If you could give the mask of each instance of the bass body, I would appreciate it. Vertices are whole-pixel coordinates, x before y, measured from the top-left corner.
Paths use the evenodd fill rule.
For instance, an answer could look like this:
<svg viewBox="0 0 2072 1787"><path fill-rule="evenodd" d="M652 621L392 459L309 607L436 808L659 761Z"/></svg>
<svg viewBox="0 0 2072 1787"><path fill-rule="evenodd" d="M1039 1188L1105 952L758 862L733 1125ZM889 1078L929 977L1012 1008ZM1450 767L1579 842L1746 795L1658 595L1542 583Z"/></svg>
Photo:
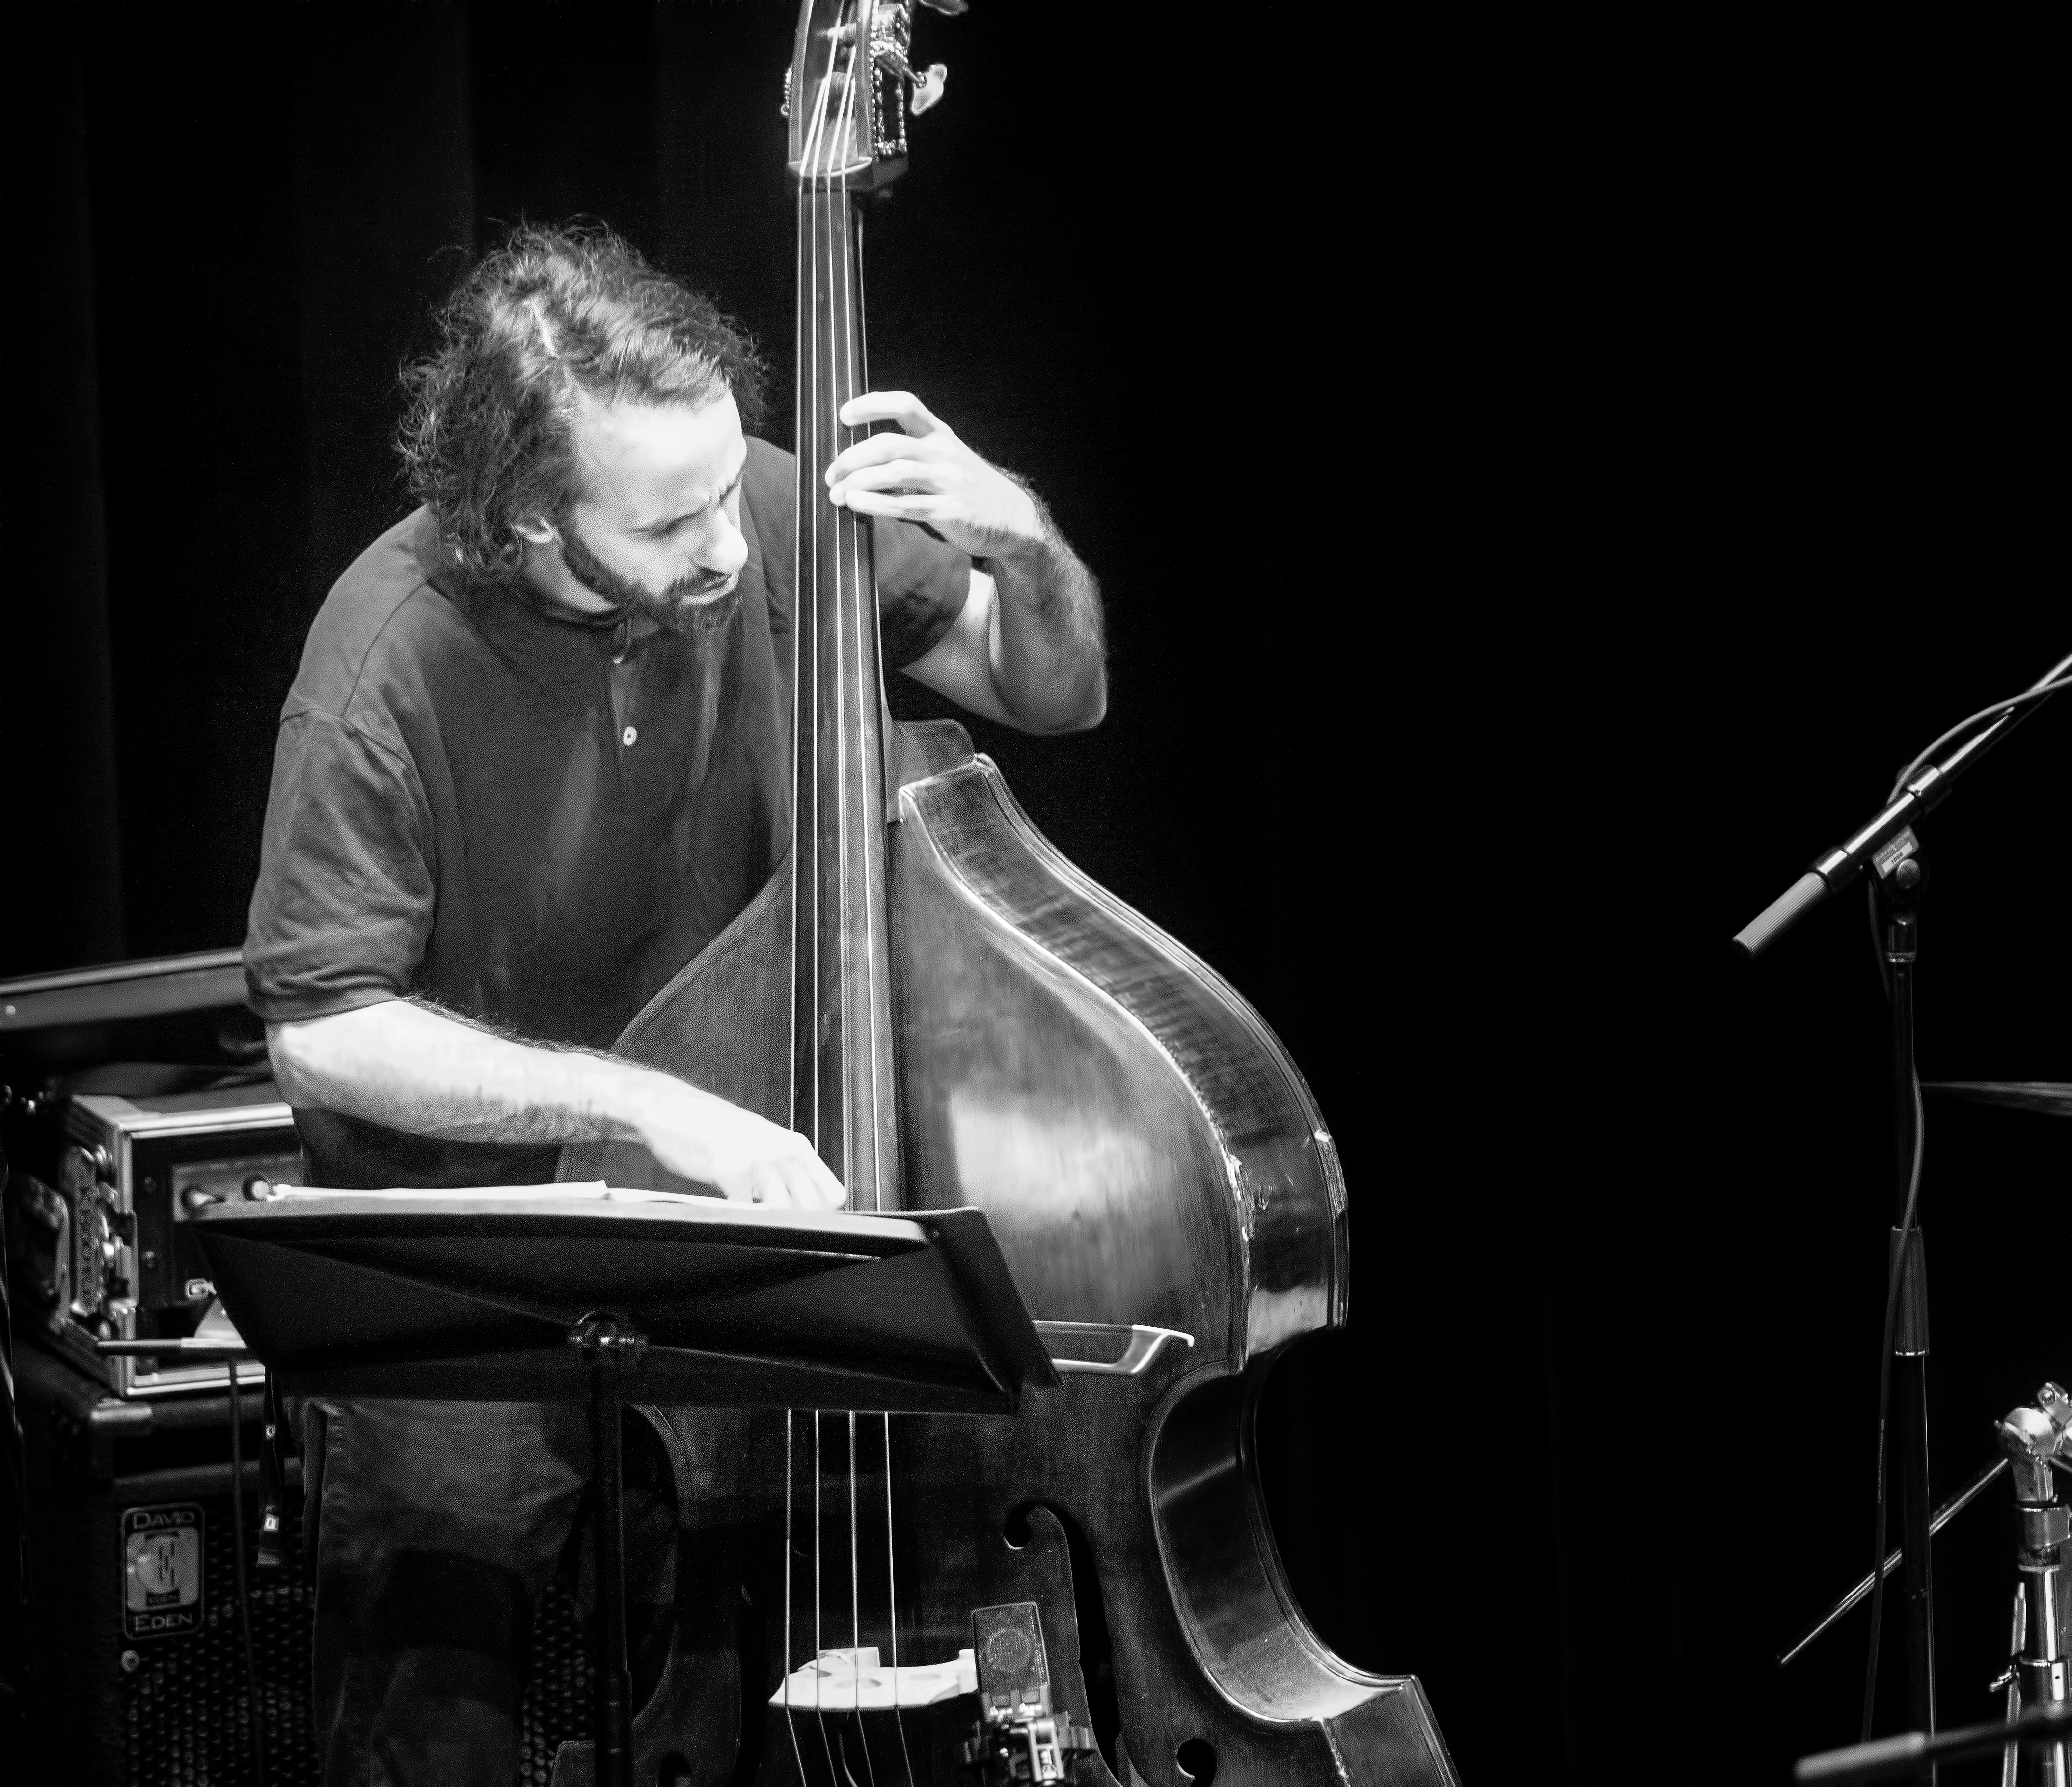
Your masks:
<svg viewBox="0 0 2072 1787"><path fill-rule="evenodd" d="M1104 1782L1113 1763L1159 1787L1214 1772L1222 1782L1445 1782L1453 1775L1416 1678L1370 1676L1338 1658L1303 1620L1274 1551L1252 1451L1252 1412L1275 1354L1291 1340L1345 1316L1346 1200L1334 1150L1300 1074L1252 1008L1200 961L1072 867L1039 834L956 727L898 728L896 809L886 854L906 1208L976 1207L985 1212L1034 1316L1087 1326L1087 1351L1112 1356L1135 1327L1182 1332L1137 1373L1073 1373L1009 1418L893 1417L890 1432L902 1657L940 1661L970 1643L972 1608L1030 1599L1041 1604L1060 1710L1104 1740L1075 1773ZM722 1782L751 1759L753 1778L825 1787L816 1731L797 1758L778 1712L767 1731L727 1726L737 1704L750 1727L779 1684L782 1480L768 1481L781 1443L738 1415L659 1410L704 1480L683 1485L699 1580L734 1579L753 1612L684 1634L675 1694L704 1731L657 1716L649 1752L698 1759L691 1778ZM630 1024L615 1052L671 1071L779 1122L791 1112L792 876L786 865L747 910ZM635 1143L596 1143L566 1150L561 1177L689 1192ZM897 1736L872 1730L852 1739L901 1780ZM910 1733L906 1752L944 1766L941 1741ZM709 1620L728 1596L699 1594ZM739 1699L718 1683L742 1670Z"/></svg>

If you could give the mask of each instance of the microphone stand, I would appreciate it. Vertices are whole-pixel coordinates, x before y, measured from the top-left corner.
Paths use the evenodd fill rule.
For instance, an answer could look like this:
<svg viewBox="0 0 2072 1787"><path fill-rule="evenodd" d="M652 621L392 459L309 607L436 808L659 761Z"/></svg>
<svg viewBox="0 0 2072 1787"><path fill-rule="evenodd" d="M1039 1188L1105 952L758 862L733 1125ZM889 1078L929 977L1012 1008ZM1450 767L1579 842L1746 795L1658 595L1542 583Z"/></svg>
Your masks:
<svg viewBox="0 0 2072 1787"><path fill-rule="evenodd" d="M1913 1189L1914 1159L1920 1145L1914 1093L1914 969L1918 956L1919 897L1926 880L1925 866L1916 854L1896 860L1884 877L1884 953L1890 983L1895 1195L1889 1262L1903 1250L1893 1325L1890 1394L1893 1458L1888 1465L1888 1484L1896 1465L1900 1486L1902 1563L1900 1583L1909 1707L1917 1727L1933 1735L1935 1730L1930 1482L1926 1370L1930 1340L1924 1240Z"/></svg>
<svg viewBox="0 0 2072 1787"><path fill-rule="evenodd" d="M1944 799L1955 778L2041 704L2029 702L2008 708L1952 747L1941 760L1913 775L1882 811L1852 836L1819 857L1803 876L1735 937L1734 944L1751 960L1821 901L1853 882L1868 865L1877 873L1886 920L1880 935L1889 980L1896 1204L1888 1262L1903 1248L1892 1339L1891 1385L1896 1459L1889 1473L1900 1485L1902 1567L1900 1600L1903 1610L1909 1711L1914 1726L1932 1736L1935 1730L1928 1416L1926 1369L1929 1338L1927 1287L1918 1204L1911 1228L1905 1228L1916 1147L1914 974L1918 953L1919 897L1926 877L1912 824ZM2033 694L2072 671L2070 655L2030 687Z"/></svg>

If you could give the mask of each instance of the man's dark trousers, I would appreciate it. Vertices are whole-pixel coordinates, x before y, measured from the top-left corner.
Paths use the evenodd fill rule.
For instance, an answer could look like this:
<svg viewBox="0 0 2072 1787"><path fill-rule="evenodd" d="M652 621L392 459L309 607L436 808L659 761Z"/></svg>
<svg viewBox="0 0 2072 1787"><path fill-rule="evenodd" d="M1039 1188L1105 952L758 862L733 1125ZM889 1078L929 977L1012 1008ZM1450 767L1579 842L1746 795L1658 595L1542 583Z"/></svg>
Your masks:
<svg viewBox="0 0 2072 1787"><path fill-rule="evenodd" d="M579 1404L311 1401L304 1414L308 1546L316 1583L313 1715L326 1787L512 1787L520 1767L520 1716L536 1602L557 1571L573 1568L586 1530L590 1455L587 1410ZM643 1418L629 1412L625 1431L628 1633L634 1646L635 1705L651 1691L666 1657L674 1592L676 1512L668 1457Z"/></svg>

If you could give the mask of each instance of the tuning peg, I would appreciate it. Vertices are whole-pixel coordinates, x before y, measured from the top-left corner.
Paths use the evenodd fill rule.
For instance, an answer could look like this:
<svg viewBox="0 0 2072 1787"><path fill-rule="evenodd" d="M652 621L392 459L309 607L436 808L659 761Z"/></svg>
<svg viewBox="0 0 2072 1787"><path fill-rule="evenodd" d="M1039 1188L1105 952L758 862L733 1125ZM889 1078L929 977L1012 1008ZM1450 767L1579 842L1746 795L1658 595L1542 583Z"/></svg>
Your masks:
<svg viewBox="0 0 2072 1787"><path fill-rule="evenodd" d="M948 72L945 64L935 63L929 66L924 75L915 78L909 109L915 117L923 114L938 103L944 95Z"/></svg>
<svg viewBox="0 0 2072 1787"><path fill-rule="evenodd" d="M948 72L944 64L931 64L924 72L917 72L897 51L887 51L884 61L894 74L910 83L913 89L909 108L912 115L919 116L936 105L943 97Z"/></svg>

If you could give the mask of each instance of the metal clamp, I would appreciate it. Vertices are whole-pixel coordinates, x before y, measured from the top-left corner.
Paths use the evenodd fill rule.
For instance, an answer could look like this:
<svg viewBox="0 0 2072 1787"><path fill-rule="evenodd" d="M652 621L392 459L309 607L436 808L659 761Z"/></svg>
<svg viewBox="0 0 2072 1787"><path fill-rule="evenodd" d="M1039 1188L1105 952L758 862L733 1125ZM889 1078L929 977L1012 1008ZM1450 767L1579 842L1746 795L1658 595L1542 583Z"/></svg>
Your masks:
<svg viewBox="0 0 2072 1787"><path fill-rule="evenodd" d="M593 1311L586 1315L566 1336L568 1344L581 1352L586 1363L595 1365L608 1363L623 1368L638 1365L648 1348L648 1337L632 1328L623 1318L609 1311Z"/></svg>

